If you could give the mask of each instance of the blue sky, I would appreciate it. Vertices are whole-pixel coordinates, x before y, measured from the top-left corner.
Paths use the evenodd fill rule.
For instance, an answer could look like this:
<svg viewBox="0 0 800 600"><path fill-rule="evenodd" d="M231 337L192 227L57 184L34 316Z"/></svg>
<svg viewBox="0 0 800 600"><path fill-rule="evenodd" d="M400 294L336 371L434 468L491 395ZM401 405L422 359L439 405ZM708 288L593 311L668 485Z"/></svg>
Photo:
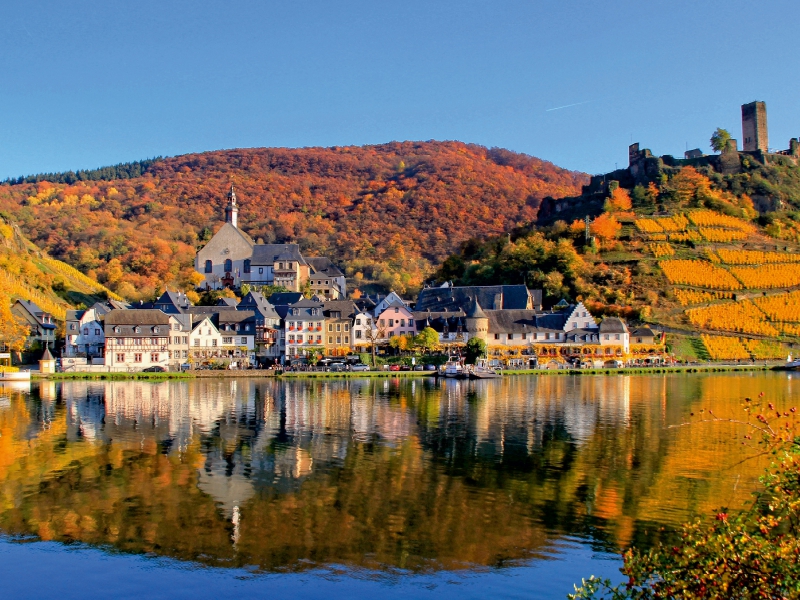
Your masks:
<svg viewBox="0 0 800 600"><path fill-rule="evenodd" d="M404 2L323 0L80 2L0 1L0 179L37 172L89 168L155 156L237 147L371 144L399 140L458 140L526 152L568 168L599 174L625 164L631 139L659 154L681 154L687 145L707 150L713 128L723 126L741 140L740 104L757 99L767 101L771 146L784 149L800 132L800 65L794 55L800 16L800 2L720 0L663 3L615 0L601 1L408 0Z"/></svg>

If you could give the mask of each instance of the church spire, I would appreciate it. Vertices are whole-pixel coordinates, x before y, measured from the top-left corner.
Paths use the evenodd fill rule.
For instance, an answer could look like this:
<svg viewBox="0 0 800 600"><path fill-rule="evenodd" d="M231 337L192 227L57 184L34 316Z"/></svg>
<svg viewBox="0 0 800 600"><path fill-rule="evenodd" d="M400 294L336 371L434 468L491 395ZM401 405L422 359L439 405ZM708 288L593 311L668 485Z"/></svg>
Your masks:
<svg viewBox="0 0 800 600"><path fill-rule="evenodd" d="M225 217L226 223L229 223L236 227L238 226L238 207L236 203L236 194L232 183L228 195L228 204L225 210Z"/></svg>

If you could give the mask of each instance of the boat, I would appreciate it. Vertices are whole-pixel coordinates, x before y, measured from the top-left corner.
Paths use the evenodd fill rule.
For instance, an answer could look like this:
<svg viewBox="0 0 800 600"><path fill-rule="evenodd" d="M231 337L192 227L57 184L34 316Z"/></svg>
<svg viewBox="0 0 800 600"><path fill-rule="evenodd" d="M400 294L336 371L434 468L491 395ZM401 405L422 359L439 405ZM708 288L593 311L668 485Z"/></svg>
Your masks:
<svg viewBox="0 0 800 600"><path fill-rule="evenodd" d="M462 378L464 375L464 370L462 365L458 361L452 360L448 360L445 364L444 373L446 378Z"/></svg>
<svg viewBox="0 0 800 600"><path fill-rule="evenodd" d="M31 377L30 371L0 371L0 382L21 382L30 381Z"/></svg>
<svg viewBox="0 0 800 600"><path fill-rule="evenodd" d="M493 379L502 377L502 374L498 371L490 367L486 359L478 359L476 363L469 371L469 379Z"/></svg>
<svg viewBox="0 0 800 600"><path fill-rule="evenodd" d="M782 367L778 367L782 370L800 370L800 359L793 359L792 354L788 355L788 356L786 361Z"/></svg>

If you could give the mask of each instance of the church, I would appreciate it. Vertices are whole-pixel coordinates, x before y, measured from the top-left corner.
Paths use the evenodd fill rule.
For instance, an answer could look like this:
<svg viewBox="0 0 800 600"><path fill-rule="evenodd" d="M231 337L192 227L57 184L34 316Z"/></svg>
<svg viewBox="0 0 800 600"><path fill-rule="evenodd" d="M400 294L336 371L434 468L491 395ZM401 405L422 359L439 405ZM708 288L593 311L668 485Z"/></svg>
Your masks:
<svg viewBox="0 0 800 600"><path fill-rule="evenodd" d="M238 228L238 209L236 193L232 184L225 210L225 222L207 244L196 253L195 268L205 279L200 285L206 289L238 288L243 284L283 286L290 291L298 292L308 289L312 294L332 300L346 298L346 282L344 273L328 259L323 257L306 258L301 254L299 245L294 243L276 244L256 244L248 234Z"/></svg>

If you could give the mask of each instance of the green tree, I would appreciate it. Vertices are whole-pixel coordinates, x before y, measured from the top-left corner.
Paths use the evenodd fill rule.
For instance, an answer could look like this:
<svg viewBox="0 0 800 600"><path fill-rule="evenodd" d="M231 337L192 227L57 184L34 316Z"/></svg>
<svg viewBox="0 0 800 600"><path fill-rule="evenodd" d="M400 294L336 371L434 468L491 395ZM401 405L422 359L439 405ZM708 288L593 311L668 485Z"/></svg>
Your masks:
<svg viewBox="0 0 800 600"><path fill-rule="evenodd" d="M483 339L476 337L471 337L466 344L466 362L469 364L475 364L477 359L485 355L487 347L486 343Z"/></svg>
<svg viewBox="0 0 800 600"><path fill-rule="evenodd" d="M710 144L712 149L717 152L722 152L726 147L731 138L730 133L726 130L721 128L717 128L710 138Z"/></svg>
<svg viewBox="0 0 800 600"><path fill-rule="evenodd" d="M437 348L439 344L439 335L432 327L425 327L418 335L415 340L415 345L416 345L422 348L427 352L431 352Z"/></svg>

